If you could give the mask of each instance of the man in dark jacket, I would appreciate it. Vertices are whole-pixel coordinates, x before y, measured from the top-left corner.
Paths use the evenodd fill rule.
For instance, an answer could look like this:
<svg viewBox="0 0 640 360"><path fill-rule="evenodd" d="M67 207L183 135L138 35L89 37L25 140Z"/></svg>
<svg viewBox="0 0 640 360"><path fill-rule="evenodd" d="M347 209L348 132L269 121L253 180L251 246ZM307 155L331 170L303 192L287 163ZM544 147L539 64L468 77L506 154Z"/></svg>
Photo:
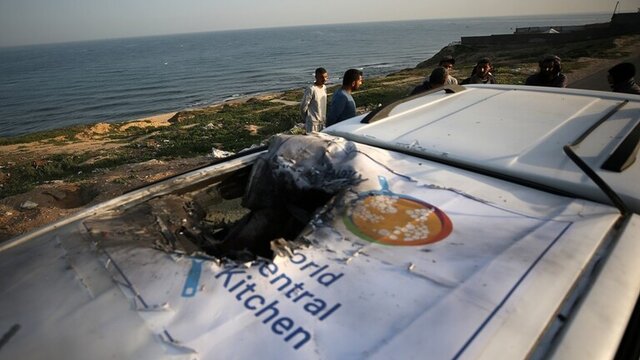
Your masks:
<svg viewBox="0 0 640 360"><path fill-rule="evenodd" d="M640 94L640 86L636 82L634 78L635 74L635 66L631 63L621 63L614 66L608 70L608 80L611 87L614 92L628 93L633 94Z"/></svg>
<svg viewBox="0 0 640 360"><path fill-rule="evenodd" d="M473 84L495 84L496 81L492 73L493 67L490 59L486 58L482 58L478 60L478 61L474 68L473 68L471 76L462 81L460 85Z"/></svg>
<svg viewBox="0 0 640 360"><path fill-rule="evenodd" d="M558 56L552 55L546 55L539 63L539 72L527 78L525 84L535 86L558 87L567 87L567 78L561 71L561 60Z"/></svg>
<svg viewBox="0 0 640 360"><path fill-rule="evenodd" d="M448 75L448 71L443 67L438 67L433 70L428 79L424 81L421 85L416 86L410 94L413 95L430 90L435 89L444 85L447 81Z"/></svg>

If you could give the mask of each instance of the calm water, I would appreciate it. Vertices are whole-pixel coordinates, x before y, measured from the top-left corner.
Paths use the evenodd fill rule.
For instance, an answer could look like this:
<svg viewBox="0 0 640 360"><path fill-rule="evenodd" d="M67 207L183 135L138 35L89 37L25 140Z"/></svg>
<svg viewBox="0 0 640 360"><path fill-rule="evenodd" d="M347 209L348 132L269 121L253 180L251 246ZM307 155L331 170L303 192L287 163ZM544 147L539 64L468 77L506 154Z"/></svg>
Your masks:
<svg viewBox="0 0 640 360"><path fill-rule="evenodd" d="M366 77L384 74L415 65L431 56L448 44L465 36L512 33L516 27L553 25L570 25L609 21L610 14L543 16L432 20L315 26L219 32L6 48L0 48L0 136L8 136L78 124L128 120L156 114L203 106L238 96L300 87L313 80L313 70L320 65L328 69L331 83L340 83L339 76L349 67L363 68Z"/></svg>

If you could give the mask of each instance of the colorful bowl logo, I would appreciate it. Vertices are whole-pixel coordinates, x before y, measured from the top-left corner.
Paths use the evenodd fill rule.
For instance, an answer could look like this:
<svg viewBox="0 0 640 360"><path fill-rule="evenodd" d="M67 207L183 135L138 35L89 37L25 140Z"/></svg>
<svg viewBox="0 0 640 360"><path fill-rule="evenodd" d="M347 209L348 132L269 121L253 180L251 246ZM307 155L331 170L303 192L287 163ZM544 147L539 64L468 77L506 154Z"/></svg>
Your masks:
<svg viewBox="0 0 640 360"><path fill-rule="evenodd" d="M446 238L451 232L453 228L451 221L443 211L425 202L405 195L396 194L390 191L386 178L379 176L379 182L383 189L379 191L364 193L354 202L348 215L344 217L344 223L351 232L368 241L389 245L402 246L412 246L430 244Z"/></svg>

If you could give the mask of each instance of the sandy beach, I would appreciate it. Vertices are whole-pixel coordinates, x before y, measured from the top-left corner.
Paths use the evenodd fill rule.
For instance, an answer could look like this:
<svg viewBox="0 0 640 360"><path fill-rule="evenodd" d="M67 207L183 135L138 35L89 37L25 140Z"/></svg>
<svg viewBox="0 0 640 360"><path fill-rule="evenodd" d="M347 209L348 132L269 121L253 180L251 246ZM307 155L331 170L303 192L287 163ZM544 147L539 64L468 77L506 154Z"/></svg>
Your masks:
<svg viewBox="0 0 640 360"><path fill-rule="evenodd" d="M73 213L83 207L105 201L137 187L205 165L213 160L211 154L195 156L155 159L105 168L95 168L81 180L52 180L41 183L30 190L0 199L0 242L34 229ZM100 123L85 127L73 139L65 138L41 139L33 142L2 145L0 151L3 155L0 165L0 185L7 184L16 166L28 166L37 172L39 167L44 167L52 156L75 156L79 154L92 154L88 162L104 159L123 148L137 144L141 149L158 146L152 136L156 132L207 111L220 111L228 107L268 103L271 110L288 107L292 111L297 111L297 101L291 94L301 93L300 88L287 92L272 93L238 99L213 105L205 109L193 109L189 111L166 113L116 124ZM639 36L627 37L618 50L626 56L617 58L581 58L577 60L583 64L567 74L571 87L606 90L606 70L620 61L631 61L637 64L640 57ZM384 79L366 79L370 82L379 82L382 86L399 85L409 89L422 80L428 70L415 70L398 77L390 76ZM242 128L259 141L257 134L262 125L244 124ZM535 63L528 62L509 65L518 68L526 69L530 72L535 70ZM460 79L471 64L461 64L453 74ZM136 129L140 130L134 138L123 136ZM122 134L124 140L114 141L114 135ZM186 128L197 125L184 123L181 127ZM225 146L212 143L210 149ZM257 115L264 110L257 109L252 112ZM223 125L207 124L215 129Z"/></svg>

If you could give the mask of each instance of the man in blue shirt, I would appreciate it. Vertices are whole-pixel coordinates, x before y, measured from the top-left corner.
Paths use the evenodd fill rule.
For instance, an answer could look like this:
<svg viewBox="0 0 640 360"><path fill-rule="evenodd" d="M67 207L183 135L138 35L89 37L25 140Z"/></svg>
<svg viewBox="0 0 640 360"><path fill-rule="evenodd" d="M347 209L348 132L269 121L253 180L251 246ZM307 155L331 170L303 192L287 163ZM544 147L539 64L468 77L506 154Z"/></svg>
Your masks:
<svg viewBox="0 0 640 360"><path fill-rule="evenodd" d="M326 125L327 127L349 118L356 116L356 105L351 93L359 88L363 82L363 75L362 71L355 69L349 69L344 74L342 87L334 93L328 112Z"/></svg>

